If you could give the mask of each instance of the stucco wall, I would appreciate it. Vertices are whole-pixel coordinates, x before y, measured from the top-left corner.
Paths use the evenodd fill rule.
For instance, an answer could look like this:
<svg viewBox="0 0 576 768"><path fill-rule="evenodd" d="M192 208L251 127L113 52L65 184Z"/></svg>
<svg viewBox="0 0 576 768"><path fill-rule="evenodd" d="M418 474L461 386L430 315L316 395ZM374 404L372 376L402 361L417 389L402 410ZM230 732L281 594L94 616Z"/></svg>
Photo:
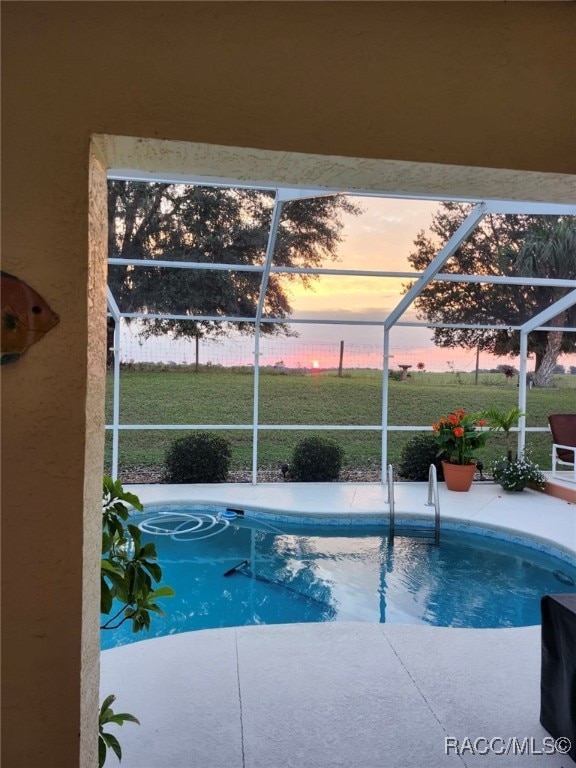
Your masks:
<svg viewBox="0 0 576 768"><path fill-rule="evenodd" d="M94 167L93 247L89 249L89 146L91 134L115 134L313 153L560 173L575 173L573 47L576 7L573 3L261 3L3 2L2 7L3 109L3 268L29 281L61 316L61 322L18 363L3 369L2 491L3 599L2 675L4 690L3 762L8 768L95 765L95 738L85 727L95 713L99 477L102 469L104 346L103 250L98 246L98 210L102 211L102 170Z"/></svg>

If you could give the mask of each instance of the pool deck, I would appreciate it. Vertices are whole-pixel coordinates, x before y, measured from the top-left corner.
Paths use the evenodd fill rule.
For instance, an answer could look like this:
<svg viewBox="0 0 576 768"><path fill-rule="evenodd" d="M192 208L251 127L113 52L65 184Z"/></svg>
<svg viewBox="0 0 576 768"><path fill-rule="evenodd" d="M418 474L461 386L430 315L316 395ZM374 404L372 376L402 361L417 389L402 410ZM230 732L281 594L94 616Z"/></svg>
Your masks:
<svg viewBox="0 0 576 768"><path fill-rule="evenodd" d="M540 627L491 630L449 629L404 624L338 623L275 625L199 631L140 642L102 653L101 694L117 693L116 710L136 713L143 726L128 724L117 730L123 749L122 768L369 768L427 768L480 765L484 768L503 768L520 765L567 768L575 765L565 754L445 754L445 738L523 739L533 737L532 745L540 749L546 733L539 724ZM146 503L202 502L271 510L273 514L291 512L296 518L308 513L336 515L345 523L351 515L387 514L386 488L378 484L285 484L266 485L168 486L129 486ZM440 489L441 518L517 531L576 553L576 505L535 492L507 495L491 483L477 484L466 495ZM396 484L396 514L420 512L428 516L425 484Z"/></svg>
<svg viewBox="0 0 576 768"><path fill-rule="evenodd" d="M131 492L136 493L145 505L158 503L177 504L181 502L239 507L251 510L268 510L272 519L279 514L299 523L302 518L327 517L342 524L350 524L354 519L387 518L389 514L386 486L379 483L350 484L338 483L271 483L273 484L137 485L126 486ZM442 521L469 526L497 528L505 532L523 534L576 554L576 504L527 489L521 493L506 493L499 486L489 482L476 482L469 493L447 491L443 483L439 483L439 496ZM395 516L400 519L405 515L425 518L434 516L433 508L427 506L427 483L395 483Z"/></svg>

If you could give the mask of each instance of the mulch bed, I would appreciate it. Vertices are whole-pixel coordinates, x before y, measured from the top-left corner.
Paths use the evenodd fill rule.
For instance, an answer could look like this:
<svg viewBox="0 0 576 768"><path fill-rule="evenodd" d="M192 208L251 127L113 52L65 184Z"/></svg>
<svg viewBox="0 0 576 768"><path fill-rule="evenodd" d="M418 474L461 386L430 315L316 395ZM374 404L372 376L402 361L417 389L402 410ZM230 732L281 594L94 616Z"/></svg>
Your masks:
<svg viewBox="0 0 576 768"><path fill-rule="evenodd" d="M163 468L159 466L146 466L144 467L134 467L120 471L119 475L122 484L156 484L163 483ZM360 483L365 482L380 482L380 470L376 468L360 469L344 468L340 474L340 482ZM258 482L266 483L281 482L287 482L283 477L281 470L277 467L261 469L258 473ZM236 470L230 472L228 482L233 483L252 483L252 471L247 470Z"/></svg>
<svg viewBox="0 0 576 768"><path fill-rule="evenodd" d="M163 478L163 466L142 466L121 470L120 479L123 484L161 484L165 482ZM361 483L377 483L381 481L380 469L375 467L364 469L344 468L340 474L340 482ZM257 479L259 483L290 482L283 478L281 470L277 467L268 467L259 471ZM250 469L230 471L228 482L233 483L251 483L253 478ZM488 481L493 478L484 472L483 479ZM480 476L477 472L474 477L475 482L480 480ZM402 482L402 478L395 476L395 480Z"/></svg>

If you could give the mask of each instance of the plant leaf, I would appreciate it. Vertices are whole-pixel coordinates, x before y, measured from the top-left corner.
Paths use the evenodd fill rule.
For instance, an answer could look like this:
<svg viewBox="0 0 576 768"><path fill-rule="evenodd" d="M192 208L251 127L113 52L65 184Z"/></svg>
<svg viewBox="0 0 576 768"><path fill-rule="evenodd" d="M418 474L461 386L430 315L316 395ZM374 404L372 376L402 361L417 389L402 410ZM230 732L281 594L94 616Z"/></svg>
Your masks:
<svg viewBox="0 0 576 768"><path fill-rule="evenodd" d="M122 752L120 744L117 738L111 734L108 733L102 734L107 746L113 750L119 761L122 757Z"/></svg>
<svg viewBox="0 0 576 768"><path fill-rule="evenodd" d="M164 585L155 590L150 593L150 597L154 598L163 597L174 597L175 593L174 589L168 586Z"/></svg>
<svg viewBox="0 0 576 768"><path fill-rule="evenodd" d="M98 742L98 762L99 768L103 768L106 761L107 751L107 747L106 743L101 735L99 735Z"/></svg>
<svg viewBox="0 0 576 768"><path fill-rule="evenodd" d="M136 724L140 725L140 722L136 717L129 713L120 713L115 716L115 717L120 719L124 722L132 722Z"/></svg>
<svg viewBox="0 0 576 768"><path fill-rule="evenodd" d="M105 712L111 705L116 699L116 696L113 694L111 694L105 698L101 706L100 711L100 716L102 716Z"/></svg>

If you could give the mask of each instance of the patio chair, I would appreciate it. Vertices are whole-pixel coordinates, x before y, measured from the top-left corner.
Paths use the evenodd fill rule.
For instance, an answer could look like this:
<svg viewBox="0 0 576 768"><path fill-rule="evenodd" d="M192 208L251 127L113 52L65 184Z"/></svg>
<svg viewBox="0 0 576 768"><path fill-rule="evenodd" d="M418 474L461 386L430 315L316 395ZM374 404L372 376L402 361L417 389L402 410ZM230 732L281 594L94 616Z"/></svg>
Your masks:
<svg viewBox="0 0 576 768"><path fill-rule="evenodd" d="M552 453L552 477L565 480L576 483L576 414L551 414L548 418L553 440ZM571 467L571 473L561 472L557 465L562 465Z"/></svg>

